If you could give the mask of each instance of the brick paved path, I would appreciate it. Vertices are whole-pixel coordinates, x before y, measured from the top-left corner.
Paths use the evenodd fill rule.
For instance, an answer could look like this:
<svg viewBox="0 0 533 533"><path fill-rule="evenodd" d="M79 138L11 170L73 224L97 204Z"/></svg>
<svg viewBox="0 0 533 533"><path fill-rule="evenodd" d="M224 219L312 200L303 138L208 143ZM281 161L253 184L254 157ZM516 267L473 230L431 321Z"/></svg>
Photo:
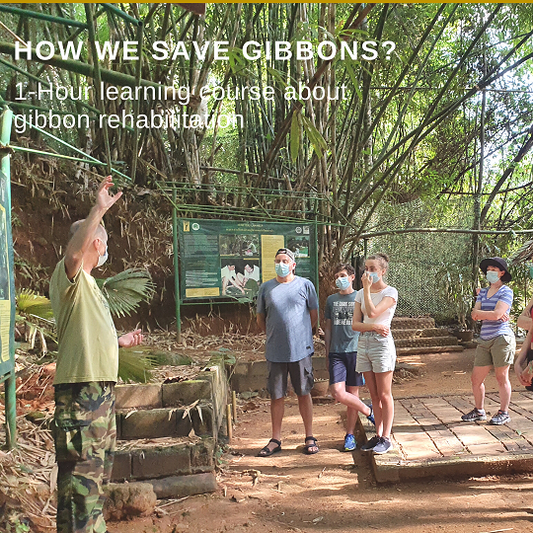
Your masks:
<svg viewBox="0 0 533 533"><path fill-rule="evenodd" d="M451 477L500 473L533 471L533 393L521 390L513 392L510 408L511 421L502 427L488 424L489 417L498 411L498 395L488 394L486 400L487 421L468 423L461 421L461 415L471 410L473 406L473 397L460 395L399 399L395 401L395 417L393 429L394 451L381 456L373 456L374 470L379 481L389 481L420 477ZM363 423L368 439L372 433L372 427Z"/></svg>

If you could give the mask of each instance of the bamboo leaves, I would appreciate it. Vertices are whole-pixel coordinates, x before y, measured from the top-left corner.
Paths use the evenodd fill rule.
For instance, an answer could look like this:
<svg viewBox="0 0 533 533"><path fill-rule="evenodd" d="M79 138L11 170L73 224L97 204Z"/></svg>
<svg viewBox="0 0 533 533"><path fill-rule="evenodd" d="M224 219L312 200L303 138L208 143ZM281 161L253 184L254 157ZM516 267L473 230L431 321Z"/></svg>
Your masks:
<svg viewBox="0 0 533 533"><path fill-rule="evenodd" d="M328 145L324 138L312 122L305 115L301 115L303 128L308 137L315 152L320 159L325 151L328 149Z"/></svg>
<svg viewBox="0 0 533 533"><path fill-rule="evenodd" d="M321 158L324 152L328 150L328 144L322 135L309 118L302 114L299 110L294 110L292 116L290 134L290 150L291 158L294 163L297 160L301 146L302 133L305 133L314 151L319 158Z"/></svg>

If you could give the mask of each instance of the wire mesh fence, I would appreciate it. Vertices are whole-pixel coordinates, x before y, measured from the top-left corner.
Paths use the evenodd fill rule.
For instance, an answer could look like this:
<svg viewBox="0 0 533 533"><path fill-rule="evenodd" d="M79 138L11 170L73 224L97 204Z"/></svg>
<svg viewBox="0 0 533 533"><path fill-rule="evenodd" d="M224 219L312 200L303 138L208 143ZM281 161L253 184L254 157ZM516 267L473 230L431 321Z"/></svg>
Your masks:
<svg viewBox="0 0 533 533"><path fill-rule="evenodd" d="M429 315L442 320L452 320L472 306L472 236L467 234L433 233L410 233L395 235L385 235L369 239L367 243L367 256L379 252L388 253L390 260L387 283L397 288L399 292L397 314L403 316ZM469 201L462 200L448 202L445 208L426 205L420 200L396 205L386 205L376 214L372 223L374 230L438 227L471 228L473 220L473 211ZM458 293L452 301L448 293L454 290Z"/></svg>

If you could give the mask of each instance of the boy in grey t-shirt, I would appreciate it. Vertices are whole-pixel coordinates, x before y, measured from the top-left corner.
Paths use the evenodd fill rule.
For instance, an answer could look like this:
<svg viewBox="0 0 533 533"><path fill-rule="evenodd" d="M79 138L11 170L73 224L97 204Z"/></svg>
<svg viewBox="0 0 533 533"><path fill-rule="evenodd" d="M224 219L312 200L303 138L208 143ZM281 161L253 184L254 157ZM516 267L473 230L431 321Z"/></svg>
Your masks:
<svg viewBox="0 0 533 533"><path fill-rule="evenodd" d="M259 290L257 302L257 322L261 329L266 332L266 342L265 353L268 364L269 374L267 387L271 398L272 438L264 448L259 452L258 456L267 457L281 450L281 428L284 410L284 397L286 393L288 375L296 393L305 430L305 453L310 454L318 453L319 449L312 432L312 400L310 394L314 382L311 357L314 352L312 330L318 319L318 298L313 284L308 280L295 275L294 271L296 264L293 251L283 248L276 253L275 260L276 277L264 283Z"/></svg>
<svg viewBox="0 0 533 533"><path fill-rule="evenodd" d="M373 422L372 408L363 403L359 398L359 387L364 385L364 377L355 370L357 355L357 348L359 333L352 330L352 323L354 303L357 292L353 288L353 283L355 276L354 268L348 264L340 264L335 269L334 273L336 285L340 291L328 297L325 310L325 335L326 361L328 365L330 377L330 392L337 401L347 406L346 432L343 451L350 451L355 450L357 446L354 434L357 413L362 412L369 420Z"/></svg>

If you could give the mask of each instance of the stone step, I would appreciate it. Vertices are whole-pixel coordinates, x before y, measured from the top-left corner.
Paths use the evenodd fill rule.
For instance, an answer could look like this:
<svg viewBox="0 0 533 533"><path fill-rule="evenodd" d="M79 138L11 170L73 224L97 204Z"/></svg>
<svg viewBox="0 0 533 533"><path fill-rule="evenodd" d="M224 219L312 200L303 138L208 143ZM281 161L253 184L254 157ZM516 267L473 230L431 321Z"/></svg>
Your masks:
<svg viewBox="0 0 533 533"><path fill-rule="evenodd" d="M223 355L214 355L204 369L198 372L196 379L154 384L117 385L116 390L116 406L117 438L127 440L173 437L182 437L190 435L205 436L217 438L219 434L224 434L226 430L226 409L228 394L228 386Z"/></svg>
<svg viewBox="0 0 533 533"><path fill-rule="evenodd" d="M418 338L425 337L442 337L449 336L450 334L447 328L427 328L425 329L393 329L393 336L395 340L400 339Z"/></svg>
<svg viewBox="0 0 533 533"><path fill-rule="evenodd" d="M200 399L211 401L213 393L212 375L204 372L204 376L200 375L200 379L188 380L172 383L144 384L124 384L115 386L116 400L116 406L117 410L124 409L150 409L168 407L187 406Z"/></svg>
<svg viewBox="0 0 533 533"><path fill-rule="evenodd" d="M217 424L213 424L213 409L211 404L199 403L191 408L164 408L130 411L117 410L116 416L117 426L117 439L127 440L144 439L167 437L185 437L191 434L199 436L205 436L216 437L218 432Z"/></svg>
<svg viewBox="0 0 533 533"><path fill-rule="evenodd" d="M435 322L433 318L429 317L421 317L417 318L409 317L393 317L391 328L393 332L399 329L420 329L435 328Z"/></svg>
<svg viewBox="0 0 533 533"><path fill-rule="evenodd" d="M397 356L402 356L424 354L428 354L450 352L459 352L464 351L464 347L460 345L450 345L446 346L439 346L417 347L412 347L396 348Z"/></svg>
<svg viewBox="0 0 533 533"><path fill-rule="evenodd" d="M112 474L112 481L133 481L155 479L171 476L186 476L214 471L215 440L211 438L155 438L133 443L122 440L117 441L117 445Z"/></svg>
<svg viewBox="0 0 533 533"><path fill-rule="evenodd" d="M439 337L423 337L417 338L399 339L395 339L395 344L397 348L412 347L444 346L455 345L459 343L457 338L454 336L441 336Z"/></svg>

